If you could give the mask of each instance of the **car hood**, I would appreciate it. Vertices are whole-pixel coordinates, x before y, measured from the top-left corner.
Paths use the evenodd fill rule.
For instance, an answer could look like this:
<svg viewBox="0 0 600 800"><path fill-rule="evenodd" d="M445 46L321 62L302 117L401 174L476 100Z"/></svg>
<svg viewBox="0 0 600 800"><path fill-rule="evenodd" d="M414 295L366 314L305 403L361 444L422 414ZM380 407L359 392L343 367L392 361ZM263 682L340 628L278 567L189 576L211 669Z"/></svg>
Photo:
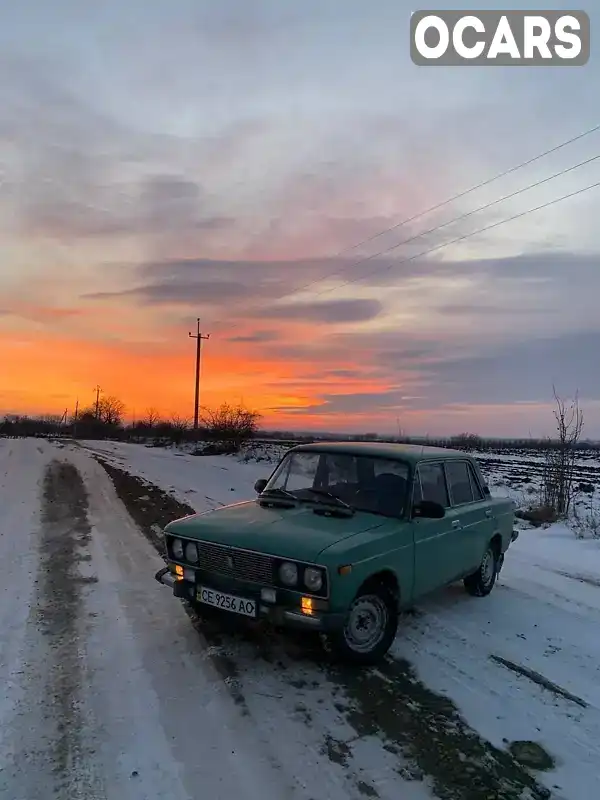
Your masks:
<svg viewBox="0 0 600 800"><path fill-rule="evenodd" d="M164 530L169 534L258 551L285 558L314 562L322 550L344 539L380 526L386 522L385 518L358 511L352 516L333 516L327 517L314 513L315 506L311 504L299 505L293 508L261 507L256 501L252 500L189 516L169 523Z"/></svg>

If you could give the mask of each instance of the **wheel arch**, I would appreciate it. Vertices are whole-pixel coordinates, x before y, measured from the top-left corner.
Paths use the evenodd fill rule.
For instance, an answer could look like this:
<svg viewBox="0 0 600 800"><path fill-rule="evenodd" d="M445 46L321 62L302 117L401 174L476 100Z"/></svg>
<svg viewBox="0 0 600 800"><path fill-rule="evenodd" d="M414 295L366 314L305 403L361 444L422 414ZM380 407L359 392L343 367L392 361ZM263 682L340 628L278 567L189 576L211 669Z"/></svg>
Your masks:
<svg viewBox="0 0 600 800"><path fill-rule="evenodd" d="M490 541L490 544L495 551L497 558L502 554L503 546L503 540L501 535L499 532L495 532Z"/></svg>
<svg viewBox="0 0 600 800"><path fill-rule="evenodd" d="M400 584L396 574L392 569L384 568L373 573L363 580L358 589L356 595L357 596L367 591L377 588L383 588L391 593L398 607L400 606L401 592Z"/></svg>

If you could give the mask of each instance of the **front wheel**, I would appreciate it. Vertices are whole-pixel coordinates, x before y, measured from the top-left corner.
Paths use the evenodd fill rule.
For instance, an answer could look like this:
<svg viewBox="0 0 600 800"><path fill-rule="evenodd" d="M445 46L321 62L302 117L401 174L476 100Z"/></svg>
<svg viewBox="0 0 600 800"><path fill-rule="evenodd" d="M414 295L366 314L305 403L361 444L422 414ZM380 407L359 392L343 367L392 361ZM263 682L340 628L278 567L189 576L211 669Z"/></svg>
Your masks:
<svg viewBox="0 0 600 800"><path fill-rule="evenodd" d="M392 594L383 588L376 588L360 594L355 598L348 611L342 629L331 636L331 642L338 655L345 661L365 665L379 662L389 649L396 635L398 623L398 613L395 600Z"/></svg>
<svg viewBox="0 0 600 800"><path fill-rule="evenodd" d="M482 597L489 595L495 584L498 573L499 563L499 557L498 548L490 543L484 554L482 561L477 571L465 578L463 582L467 592L473 596Z"/></svg>

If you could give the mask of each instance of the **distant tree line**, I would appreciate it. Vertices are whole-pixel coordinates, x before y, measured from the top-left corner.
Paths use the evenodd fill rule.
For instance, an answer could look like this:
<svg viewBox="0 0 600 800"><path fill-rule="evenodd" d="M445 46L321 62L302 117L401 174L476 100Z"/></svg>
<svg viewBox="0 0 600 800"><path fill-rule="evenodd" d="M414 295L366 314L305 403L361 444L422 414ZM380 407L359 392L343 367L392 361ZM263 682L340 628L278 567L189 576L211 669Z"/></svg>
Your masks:
<svg viewBox="0 0 600 800"><path fill-rule="evenodd" d="M212 443L215 448L234 451L246 442L259 437L260 413L247 408L242 404L235 405L224 403L213 409L205 407L201 409L199 429L195 430L188 419L173 413L166 417L153 407L149 407L139 419L129 423L125 422L126 408L124 403L115 395L106 395L99 398L98 404L89 405L67 419L54 415L7 415L0 423L0 436L24 437L33 436L57 436L84 439L111 439L124 441L152 443L160 445L199 441ZM559 423L557 436L540 438L506 438L485 437L468 431L449 437L432 437L388 436L372 433L349 435L330 433L299 433L279 430L260 433L260 438L290 444L337 439L365 441L396 442L429 446L450 447L467 451L512 451L517 450L564 451L564 431ZM569 452L576 450L600 450L600 442L582 441L580 428L569 443ZM564 414L560 399L555 394L559 414Z"/></svg>
<svg viewBox="0 0 600 800"><path fill-rule="evenodd" d="M68 419L50 415L35 416L27 415L6 416L0 423L0 437L61 437L94 440L108 439L122 441L152 443L158 446L169 444L179 445L185 442L202 442L212 444L212 452L235 452L245 443L256 437L261 416L258 412L239 405L224 403L213 409L206 407L201 410L199 428L194 430L189 420L176 414L165 418L154 408L148 408L142 418L130 423L125 422L126 406L116 396L105 396L99 399L98 404L82 409Z"/></svg>

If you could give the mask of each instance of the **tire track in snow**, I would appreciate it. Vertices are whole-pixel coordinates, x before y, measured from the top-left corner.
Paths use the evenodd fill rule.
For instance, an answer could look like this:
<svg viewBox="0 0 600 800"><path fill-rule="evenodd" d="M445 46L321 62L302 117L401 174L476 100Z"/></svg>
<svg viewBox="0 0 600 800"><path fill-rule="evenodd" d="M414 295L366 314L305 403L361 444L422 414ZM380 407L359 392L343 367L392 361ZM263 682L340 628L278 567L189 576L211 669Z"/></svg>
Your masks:
<svg viewBox="0 0 600 800"><path fill-rule="evenodd" d="M77 570L78 563L86 558L81 551L89 542L91 532L87 516L87 494L79 472L72 464L52 460L46 469L41 496L41 531L36 599L27 623L28 644L22 678L26 693L18 706L13 735L15 786L11 793L12 800L45 800L49 797L93 800L104 795L99 781L90 771L91 755L82 744L83 717L79 706L83 669L80 642L83 634L81 614L83 584L95 579L82 577Z"/></svg>

